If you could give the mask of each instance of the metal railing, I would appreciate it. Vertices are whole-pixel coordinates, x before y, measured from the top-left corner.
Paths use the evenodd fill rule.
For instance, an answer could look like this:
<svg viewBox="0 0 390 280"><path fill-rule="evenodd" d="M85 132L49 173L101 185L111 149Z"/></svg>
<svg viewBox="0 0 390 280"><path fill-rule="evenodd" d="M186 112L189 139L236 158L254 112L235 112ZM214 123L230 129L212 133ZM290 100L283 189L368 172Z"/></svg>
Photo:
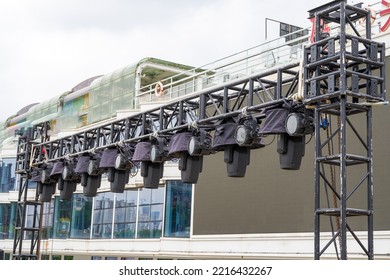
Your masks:
<svg viewBox="0 0 390 280"><path fill-rule="evenodd" d="M157 82L148 85L141 88L137 95L140 103L166 101L213 86L225 83L229 81L265 71L275 67L279 67L294 62L300 61L303 55L303 45L309 43L309 29L304 29L278 38L218 60L206 65L188 70L165 79L158 82L163 84L163 93L160 97L156 95ZM307 33L307 35L301 36L297 36L303 33Z"/></svg>

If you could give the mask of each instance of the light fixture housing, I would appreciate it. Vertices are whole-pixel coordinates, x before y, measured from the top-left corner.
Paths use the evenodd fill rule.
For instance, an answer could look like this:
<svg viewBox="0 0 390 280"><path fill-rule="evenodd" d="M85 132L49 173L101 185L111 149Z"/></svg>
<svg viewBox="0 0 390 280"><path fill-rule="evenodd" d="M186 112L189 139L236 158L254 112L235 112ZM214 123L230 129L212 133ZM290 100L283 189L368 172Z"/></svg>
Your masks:
<svg viewBox="0 0 390 280"><path fill-rule="evenodd" d="M150 152L150 161L157 163L160 163L165 161L166 159L167 161L168 152L169 148L168 148L166 139L164 138L157 138L155 143L151 145Z"/></svg>
<svg viewBox="0 0 390 280"><path fill-rule="evenodd" d="M96 159L92 159L89 161L88 170L88 175L92 176L96 176L101 174L100 170L99 169L99 164L100 160Z"/></svg>
<svg viewBox="0 0 390 280"><path fill-rule="evenodd" d="M259 129L257 121L253 116L249 115L245 116L241 116L239 120L239 123L235 131L234 136L236 143L240 146L250 146L254 143L254 139L257 137L258 131Z"/></svg>
<svg viewBox="0 0 390 280"><path fill-rule="evenodd" d="M192 156L197 156L208 155L212 153L213 153L212 146L212 139L210 135L205 132L206 133L201 133L201 135L192 136L189 141L188 144L188 153Z"/></svg>
<svg viewBox="0 0 390 280"><path fill-rule="evenodd" d="M309 132L310 126L309 121L308 123L307 119L304 114L300 113L290 113L287 117L285 121L285 128L287 133L291 136L303 136Z"/></svg>

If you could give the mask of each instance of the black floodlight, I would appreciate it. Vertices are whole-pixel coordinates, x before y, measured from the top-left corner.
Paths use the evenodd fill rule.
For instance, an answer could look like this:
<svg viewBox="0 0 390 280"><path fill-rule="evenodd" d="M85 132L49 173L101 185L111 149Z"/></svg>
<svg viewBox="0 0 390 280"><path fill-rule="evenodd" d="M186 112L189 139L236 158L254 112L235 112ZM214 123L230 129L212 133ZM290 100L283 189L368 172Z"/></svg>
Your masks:
<svg viewBox="0 0 390 280"><path fill-rule="evenodd" d="M66 165L62 162L58 162L54 164L54 166L51 175L52 179L53 177L57 183L57 187L60 192L60 199L66 201L70 201L75 190L76 192L77 185L80 181L80 175L75 173L73 169L74 169L74 164Z"/></svg>
<svg viewBox="0 0 390 280"><path fill-rule="evenodd" d="M41 202L50 202L52 196L55 192L56 188L56 182L44 183L42 183L42 180L43 168L34 168L31 173L31 177L30 181L33 182L37 182L37 186L39 195L39 198Z"/></svg>
<svg viewBox="0 0 390 280"><path fill-rule="evenodd" d="M38 182L38 184L39 198L41 202L50 202L52 197L55 193L56 187L56 182L45 184L47 183Z"/></svg>
<svg viewBox="0 0 390 280"><path fill-rule="evenodd" d="M132 165L130 161L123 155L119 153L116 157L115 160L115 169L120 170L132 169Z"/></svg>
<svg viewBox="0 0 390 280"><path fill-rule="evenodd" d="M80 182L83 187L84 187L87 185L88 171L88 167L90 159L90 156L88 156L84 155L79 157L75 168L75 172L79 174L80 174Z"/></svg>
<svg viewBox="0 0 390 280"><path fill-rule="evenodd" d="M213 144L213 148L217 150L224 150L224 160L226 164L227 168L227 172L229 177L245 177L246 167L249 163L250 151L250 147L242 146L242 147L238 145L235 139L235 133L238 127L237 123L224 123L216 127Z"/></svg>
<svg viewBox="0 0 390 280"><path fill-rule="evenodd" d="M110 183L114 181L115 171L115 165L116 157L118 153L116 148L110 148L105 150L104 150L101 156L101 159L99 164L99 168L100 168L102 172L107 170L107 179Z"/></svg>
<svg viewBox="0 0 390 280"><path fill-rule="evenodd" d="M164 163L155 163L148 161L145 161L141 162L141 175L143 178L144 186L145 188L154 189L158 188L160 179L163 177L164 165Z"/></svg>
<svg viewBox="0 0 390 280"><path fill-rule="evenodd" d="M111 192L116 193L123 193L125 188L125 185L128 183L129 179L129 171L125 170L126 171L120 170L116 170L114 173L114 178L113 182L110 183L110 188Z"/></svg>
<svg viewBox="0 0 390 280"><path fill-rule="evenodd" d="M53 167L54 166L50 164L42 167L41 178L41 182L44 184L54 183L57 181L49 175L51 174Z"/></svg>
<svg viewBox="0 0 390 280"><path fill-rule="evenodd" d="M62 185L60 192L60 199L64 201L70 201L72 198L73 194L76 190L77 186L77 181L65 180L61 177L58 181L58 186Z"/></svg>
<svg viewBox="0 0 390 280"><path fill-rule="evenodd" d="M153 141L154 142L151 146L150 155L150 160L153 162L158 162L160 163L167 160L168 152L169 149L167 144L167 140L164 138L158 138Z"/></svg>
<svg viewBox="0 0 390 280"><path fill-rule="evenodd" d="M87 179L87 183L85 187L83 189L83 194L88 197L95 197L97 194L97 189L100 188L101 182L101 173L100 175L94 176L88 175Z"/></svg>
<svg viewBox="0 0 390 280"><path fill-rule="evenodd" d="M198 181L199 175L202 171L203 163L203 156L192 156L187 153L188 152L182 152L181 155L179 162L179 170L181 170L181 179L183 183L189 183L196 184Z"/></svg>
<svg viewBox="0 0 390 280"><path fill-rule="evenodd" d="M64 162L62 161L57 161L59 162L55 162L51 171L50 176L52 178L57 181L62 175L63 170L64 166Z"/></svg>
<svg viewBox="0 0 390 280"><path fill-rule="evenodd" d="M119 151L115 158L115 162L113 174L113 180L110 184L110 188L111 192L118 193L123 193L125 188L125 186L129 181L130 172L134 165L130 160L129 158L130 154L127 152L122 153L122 151Z"/></svg>
<svg viewBox="0 0 390 280"><path fill-rule="evenodd" d="M147 188L158 188L159 182L163 175L163 171L164 163L162 162L152 162L150 157L151 151L151 142L141 142L137 143L132 160L135 162L141 162L141 176L143 177L144 187Z"/></svg>
<svg viewBox="0 0 390 280"><path fill-rule="evenodd" d="M71 200L73 194L76 190L77 186L77 184L81 182L81 176L80 174L75 172L76 167L77 163L73 161L66 161L68 162L64 162L63 167L62 173L60 178L58 181L58 187L60 191L60 199L64 201L68 201Z"/></svg>
<svg viewBox="0 0 390 280"><path fill-rule="evenodd" d="M87 185L83 188L83 192L85 196L93 197L97 195L97 189L100 188L101 182L102 171L99 167L100 163L100 157L96 157L98 158L92 159L90 160L88 166L88 172Z"/></svg>
<svg viewBox="0 0 390 280"><path fill-rule="evenodd" d="M203 160L202 152L202 148L200 148L199 155L190 155L188 149L190 144L189 144L193 136L192 132L181 132L183 133L178 133L172 136L170 143L169 152L169 157L179 157L179 170L181 170L181 176L182 182L187 183L197 183L199 174L202 170Z"/></svg>
<svg viewBox="0 0 390 280"><path fill-rule="evenodd" d="M134 145L130 144L131 145L127 145L123 146L119 149L117 154L115 158L115 166L114 164L115 169L120 170L130 170L134 168L134 163L131 159L134 153L134 149L135 149Z"/></svg>
<svg viewBox="0 0 390 280"><path fill-rule="evenodd" d="M250 160L250 148L248 147L235 145L231 145L227 147L226 147L224 151L224 160L227 166L227 172L229 177L244 177L246 172L246 168L248 164L249 166Z"/></svg>
<svg viewBox="0 0 390 280"><path fill-rule="evenodd" d="M287 133L291 136L303 136L307 134L309 134L313 132L313 126L311 121L311 117L310 119L307 114L303 113L290 113L287 117L285 121L285 128Z"/></svg>
<svg viewBox="0 0 390 280"><path fill-rule="evenodd" d="M80 175L80 182L83 187L83 194L88 197L93 197L97 195L97 189L100 188L101 182L101 177L102 171L99 167L100 161L100 157L95 155L95 156L84 155L79 157L74 171Z"/></svg>
<svg viewBox="0 0 390 280"><path fill-rule="evenodd" d="M30 181L33 182L41 182L42 170L41 168L34 168L31 172L31 176Z"/></svg>
<svg viewBox="0 0 390 280"><path fill-rule="evenodd" d="M97 176L102 174L102 170L100 168L99 170L100 158L96 158L98 159L92 159L89 161L88 168L88 172L87 172L89 176Z"/></svg>
<svg viewBox="0 0 390 280"><path fill-rule="evenodd" d="M238 145L241 146L252 146L254 143L256 138L258 138L259 131L259 127L257 121L253 116L249 115L240 118L239 123L235 131L235 139Z"/></svg>
<svg viewBox="0 0 390 280"><path fill-rule="evenodd" d="M191 137L188 144L188 153L192 156L210 155L210 154L214 152L212 148L212 136L205 132L201 132L200 135L196 135Z"/></svg>
<svg viewBox="0 0 390 280"><path fill-rule="evenodd" d="M270 108L264 111L266 116L262 127L261 128L259 133L263 135L278 134L286 133L285 124L286 119L289 113L289 109L288 109L284 107L278 107L274 108Z"/></svg>
<svg viewBox="0 0 390 280"><path fill-rule="evenodd" d="M62 179L68 181L72 181L78 183L79 183L80 177L80 175L79 174L75 172L75 168L76 164L73 162L66 162L64 165L62 172Z"/></svg>
<svg viewBox="0 0 390 280"><path fill-rule="evenodd" d="M290 136L286 133L280 135L278 141L277 152L279 153L280 165L280 169L293 170L299 170L301 163L302 158L305 153L305 136Z"/></svg>

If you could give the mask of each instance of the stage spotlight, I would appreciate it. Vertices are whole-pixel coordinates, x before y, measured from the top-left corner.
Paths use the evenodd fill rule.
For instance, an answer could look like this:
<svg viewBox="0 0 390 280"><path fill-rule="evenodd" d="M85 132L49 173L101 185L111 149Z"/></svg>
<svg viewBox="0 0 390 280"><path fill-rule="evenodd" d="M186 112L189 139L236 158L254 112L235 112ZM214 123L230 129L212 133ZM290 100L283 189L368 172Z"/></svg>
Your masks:
<svg viewBox="0 0 390 280"><path fill-rule="evenodd" d="M48 183L46 183L38 182L39 198L41 202L50 202L52 197L55 193L56 187L56 182Z"/></svg>
<svg viewBox="0 0 390 280"><path fill-rule="evenodd" d="M167 142L165 138L158 138L152 141L155 143L152 143L150 153L150 161L159 163L163 162L167 160L168 152L168 147Z"/></svg>
<svg viewBox="0 0 390 280"><path fill-rule="evenodd" d="M56 188L56 181L50 177L50 174L54 166L50 165L46 165L40 168L35 168L32 172L32 176L30 180L32 182L37 182L37 186L39 195L39 200L42 202L50 202L52 196L55 192Z"/></svg>
<svg viewBox="0 0 390 280"><path fill-rule="evenodd" d="M83 189L83 194L87 197L94 197L97 195L97 191L101 184L101 174L99 175L88 175L87 179L87 183L85 187Z"/></svg>
<svg viewBox="0 0 390 280"><path fill-rule="evenodd" d="M309 134L313 132L313 125L311 121L312 118L309 117L308 114L302 113L290 113L287 117L285 121L285 128L287 133L291 136L303 136L307 134Z"/></svg>
<svg viewBox="0 0 390 280"><path fill-rule="evenodd" d="M134 154L132 160L135 162L141 162L141 176L143 177L144 187L147 188L158 188L159 182L163 175L164 162L152 162L150 157L151 153L151 143L146 141L137 143L135 149Z"/></svg>
<svg viewBox="0 0 390 280"><path fill-rule="evenodd" d="M77 184L81 182L80 174L79 174L75 172L75 168L77 165L76 163L72 161L67 161L69 162L64 162L63 170L62 171L62 175L58 182L59 187L61 184L62 186L60 190L60 199L64 201L68 201L71 200L73 194L77 187Z"/></svg>
<svg viewBox="0 0 390 280"><path fill-rule="evenodd" d="M163 177L164 165L164 163L155 163L148 161L145 161L141 162L141 176L143 176L144 186L145 188L154 189L158 188L160 179Z"/></svg>
<svg viewBox="0 0 390 280"><path fill-rule="evenodd" d="M215 152L212 148L212 138L207 132L203 131L204 132L201 131L199 135L195 135L190 138L188 145L188 153L192 156L210 155L210 154Z"/></svg>
<svg viewBox="0 0 390 280"><path fill-rule="evenodd" d="M110 183L114 182L115 176L115 162L117 154L118 153L116 148L111 148L104 150L101 156L101 159L99 164L99 168L102 169L102 172L105 171L107 172L107 179Z"/></svg>
<svg viewBox="0 0 390 280"><path fill-rule="evenodd" d="M242 146L242 147L238 145L234 137L238 126L237 123L230 122L228 123L224 123L217 126L215 131L213 145L214 150L224 150L224 160L226 164L227 168L227 173L229 177L245 177L246 168L249 163L250 151L250 147Z"/></svg>
<svg viewBox="0 0 390 280"><path fill-rule="evenodd" d="M225 148L224 153L224 160L227 165L227 173L229 177L244 177L246 172L246 168L248 164L249 166L250 160L250 149L249 147L234 145L230 145Z"/></svg>
<svg viewBox="0 0 390 280"><path fill-rule="evenodd" d="M199 174L202 170L203 161L202 150L203 147L206 147L207 143L202 144L200 143L194 143L194 141L200 141L200 139L194 137L192 132L181 132L172 136L171 140L169 144L169 156L173 158L179 158L179 163L178 167L181 172L181 178L182 182L187 183L197 183ZM197 147L193 146L191 148L195 155L190 155L188 150L190 145L195 144L197 145ZM193 140L192 144L190 144L192 138ZM194 150L198 149L198 151Z"/></svg>
<svg viewBox="0 0 390 280"><path fill-rule="evenodd" d="M250 115L239 118L239 123L235 131L235 135L234 136L236 141L239 146L251 146L255 143L255 139L258 138L259 127L257 121L253 116Z"/></svg>
<svg viewBox="0 0 390 280"><path fill-rule="evenodd" d="M42 167L41 176L41 183L43 184L47 184L54 183L57 181L49 175L51 174L53 167L53 165L46 165Z"/></svg>
<svg viewBox="0 0 390 280"><path fill-rule="evenodd" d="M110 184L110 186L111 192L118 193L123 193L125 188L125 185L128 183L130 174L130 170L132 169L133 165L129 158L129 154L127 153L118 153L115 158L115 161L113 175L113 180Z"/></svg>
<svg viewBox="0 0 390 280"><path fill-rule="evenodd" d="M99 155L95 155L91 156L84 155L79 157L74 171L80 175L80 182L83 187L83 194L88 197L93 197L97 195L97 189L100 188L101 182L101 176L103 170L99 169L100 159Z"/></svg>
<svg viewBox="0 0 390 280"><path fill-rule="evenodd" d="M50 202L52 196L55 192L56 188L56 183L57 182L46 179L46 178L50 176L43 175L43 170L47 170L46 166L45 168L34 168L31 173L31 176L30 181L32 182L36 182L39 195L39 200L42 202ZM47 183L42 183L42 180L46 182L49 182Z"/></svg>
<svg viewBox="0 0 390 280"><path fill-rule="evenodd" d="M81 184L84 188L87 184L88 173L88 167L90 159L90 156L85 155L79 157L75 168L75 172L79 174L81 178L80 177Z"/></svg>
<svg viewBox="0 0 390 280"><path fill-rule="evenodd" d="M196 184L198 181L199 175L202 171L203 163L203 156L192 156L190 155L186 152L182 152L180 158L178 167L181 172L181 179L183 183L189 183Z"/></svg>
<svg viewBox="0 0 390 280"><path fill-rule="evenodd" d="M299 170L301 163L302 158L305 153L305 136L289 136L287 133L279 135L278 142L277 152L279 153L280 165L280 169L293 170Z"/></svg>

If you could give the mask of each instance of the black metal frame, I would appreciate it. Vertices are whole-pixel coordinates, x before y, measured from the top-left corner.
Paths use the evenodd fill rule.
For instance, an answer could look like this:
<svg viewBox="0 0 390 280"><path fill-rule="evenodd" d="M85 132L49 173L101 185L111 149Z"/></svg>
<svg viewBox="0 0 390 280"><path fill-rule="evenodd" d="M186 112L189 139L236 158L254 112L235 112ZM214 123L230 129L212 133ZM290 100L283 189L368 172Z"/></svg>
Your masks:
<svg viewBox="0 0 390 280"><path fill-rule="evenodd" d="M36 156L33 160L33 166L38 166L45 163L89 153L95 153L100 150L128 143L136 143L143 140L159 136L170 136L179 131L204 129L210 131L214 130L216 125L227 118L236 118L244 109L247 114L253 114L258 120L266 117L263 113L264 109L272 106L276 106L284 103L284 99L292 94L298 85L298 77L297 62L281 68L270 70L264 73L236 80L224 85L204 90L200 93L189 95L177 101L170 102L160 107L136 114L132 116L90 129L59 139L33 145L33 152ZM43 148L47 151L47 158L40 152ZM277 82L273 81L276 76Z"/></svg>
<svg viewBox="0 0 390 280"><path fill-rule="evenodd" d="M311 11L312 16L315 16L315 42L306 48L304 57L305 103L315 108L315 177L315 259L320 259L333 242L338 259L347 259L348 255L347 245L350 237L357 242L368 259L373 259L374 254L373 243L373 190L372 167L372 108L369 103L385 101L385 45L371 40L370 11L349 5L344 1L334 1L320 10ZM350 217L362 217L367 219L366 235L367 243L362 242L357 233L352 229ZM326 238L321 232L321 216L336 217L337 228L336 231L330 217L332 236L328 242L320 242ZM360 204L357 208L351 207L354 194L363 188L367 196L366 202ZM323 24L332 22L339 26L339 34L332 36L323 33ZM359 171L363 174L356 183L348 171L357 165L367 166ZM359 19L365 19L365 39L360 35L353 24ZM361 145L361 150L351 153L349 144L354 140ZM325 120L323 127L328 130L326 134L319 124ZM339 149L329 148L327 152L325 148L333 144ZM329 200L329 193L333 194L333 206ZM333 131L328 131L332 124L338 127ZM354 34L346 34L348 25ZM357 128L356 123L365 125L362 129ZM358 118L358 122L354 122L351 118ZM335 240L339 241L339 249ZM337 144L332 143L336 138ZM330 172L325 171L329 168Z"/></svg>
<svg viewBox="0 0 390 280"><path fill-rule="evenodd" d="M372 107L364 103L385 101L385 45L371 41L370 22L370 14L366 10L347 5L345 1L334 1L310 12L316 19L316 41L304 49L304 102L307 110L314 111L315 121L315 259L319 259L336 239L340 239L341 259L347 259L347 233L350 232L369 259L373 259L372 141ZM49 163L86 154L92 155L105 149L160 137L171 137L175 132L204 130L212 133L221 122L228 120L236 122L239 114L251 115L260 123L265 116L264 110L276 106L280 106L296 92L300 76L297 62L286 66L232 81L220 86L211 87L170 102L162 106L96 127L88 129L60 139L48 141L47 134L47 125L34 128L34 139L38 139L37 131L44 130L39 143L34 143L28 138L19 138L17 173L21 174L19 199L21 227L15 236L14 249L14 258L22 258L22 242L24 233L28 230L25 226L25 213L27 205L27 189L29 173L33 169ZM332 238L321 248L321 228L320 219L323 215L336 216L339 221L337 232L333 232ZM367 217L368 223L367 233L368 245L364 246L348 223L350 216ZM367 207L352 208L347 205L349 199L358 189L362 188L364 181L367 187ZM355 165L367 165L362 178L352 189L347 187L350 183L347 179L347 168ZM364 155L347 153L347 124L364 148ZM340 34L322 38L322 25L327 22L333 22L340 25ZM336 130L324 136L320 125L323 115L327 116L328 123L341 123ZM355 115L359 116L365 114L366 131L363 136L353 124L351 116ZM37 258L39 250L39 227L31 229L38 234L31 241L30 258ZM362 38L352 24L361 18L366 18L366 38ZM336 206L323 206L322 194L324 190L334 194ZM339 152L331 150L327 154L323 149L335 139L339 139ZM346 24L350 24L356 35L346 35ZM33 203L37 209L42 208L36 197ZM325 171L325 166L330 166L331 177ZM335 182L335 173L339 175L340 181Z"/></svg>
<svg viewBox="0 0 390 280"><path fill-rule="evenodd" d="M49 140L49 137L47 133L49 130L49 123L43 123L37 125L32 128L18 132L20 135L18 140L15 172L18 179L18 200L15 227L15 232L12 258L17 260L26 259L39 259L40 253L40 242L42 225L41 224L41 219L43 212L43 205L39 200L39 191L38 187L36 188L34 198L30 198L28 195L29 185L29 180L31 177L31 166L30 164L32 148L34 138L42 141L40 142ZM29 207L33 207L33 222L31 226L27 226L27 212ZM23 243L28 240L30 244L27 250L24 246L23 248Z"/></svg>

